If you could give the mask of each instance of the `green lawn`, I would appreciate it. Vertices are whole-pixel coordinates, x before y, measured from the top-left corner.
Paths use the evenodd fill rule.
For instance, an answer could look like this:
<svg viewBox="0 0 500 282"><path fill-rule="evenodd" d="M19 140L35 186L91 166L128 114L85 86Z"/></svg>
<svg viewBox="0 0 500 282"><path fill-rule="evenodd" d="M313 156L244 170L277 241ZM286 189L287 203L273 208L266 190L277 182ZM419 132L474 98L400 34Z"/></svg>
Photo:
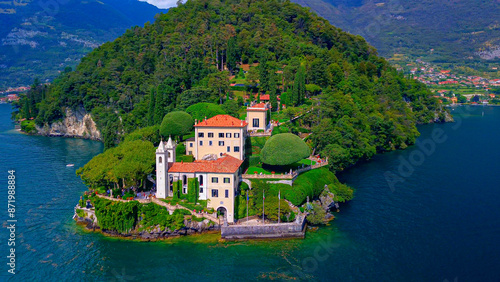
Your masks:
<svg viewBox="0 0 500 282"><path fill-rule="evenodd" d="M316 161L313 161L308 159L304 159L298 162L300 164L311 165L315 165L316 163Z"/></svg>
<svg viewBox="0 0 500 282"><path fill-rule="evenodd" d="M230 82L230 83L241 84L246 84L247 82L246 78L233 78L235 79L231 79Z"/></svg>
<svg viewBox="0 0 500 282"><path fill-rule="evenodd" d="M258 174L263 173L261 174L271 175L271 172L268 171L260 167L255 167L253 166L248 168L247 174L253 174L257 173Z"/></svg>
<svg viewBox="0 0 500 282"><path fill-rule="evenodd" d="M261 174L271 175L273 170L276 174L286 173L290 172L290 169L295 170L301 167L302 167L303 164L307 166L307 165L311 165L311 160L307 159L304 159L296 163L286 166L270 166L263 164L262 164L255 166L250 166L248 169L247 174L252 174L256 173L258 174L263 173ZM316 164L316 162L312 160L312 165Z"/></svg>

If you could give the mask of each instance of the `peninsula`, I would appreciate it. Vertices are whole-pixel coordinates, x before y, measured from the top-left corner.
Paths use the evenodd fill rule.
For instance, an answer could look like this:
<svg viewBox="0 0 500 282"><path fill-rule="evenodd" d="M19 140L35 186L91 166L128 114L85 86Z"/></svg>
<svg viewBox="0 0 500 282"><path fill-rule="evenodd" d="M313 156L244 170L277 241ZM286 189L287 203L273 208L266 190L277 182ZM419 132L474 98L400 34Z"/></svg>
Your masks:
<svg viewBox="0 0 500 282"><path fill-rule="evenodd" d="M352 198L353 190L338 181L334 174L379 153L406 148L414 144L419 134L416 124L448 121L450 116L424 84L409 79L388 64L363 38L343 32L306 9L287 1L268 0L254 1L213 1L191 0L158 16L154 23L130 29L113 42L104 44L87 55L75 69L64 73L50 85L36 84L14 104L18 107L14 115L26 132L54 136L76 136L104 141L105 150L77 172L90 189L82 198L75 212L78 218L89 218L92 228L97 224L103 231L130 236L166 237L178 234L256 223L273 233L276 228L267 224L303 224L306 220L313 224L322 224L329 215L326 210ZM254 233L267 235L260 229Z"/></svg>

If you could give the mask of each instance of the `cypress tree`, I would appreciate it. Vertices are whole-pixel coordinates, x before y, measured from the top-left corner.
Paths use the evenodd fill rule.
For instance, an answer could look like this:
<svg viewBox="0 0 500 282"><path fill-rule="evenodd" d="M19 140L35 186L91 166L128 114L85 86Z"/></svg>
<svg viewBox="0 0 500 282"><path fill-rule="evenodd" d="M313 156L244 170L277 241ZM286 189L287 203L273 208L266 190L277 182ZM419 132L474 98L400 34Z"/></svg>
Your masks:
<svg viewBox="0 0 500 282"><path fill-rule="evenodd" d="M262 92L269 90L269 69L267 63L267 59L264 55L260 60L258 68L259 76L259 90Z"/></svg>
<svg viewBox="0 0 500 282"><path fill-rule="evenodd" d="M274 111L278 110L277 95L277 88L276 75L274 75L271 77L270 84L270 91L269 89L270 100L271 106Z"/></svg>
<svg viewBox="0 0 500 282"><path fill-rule="evenodd" d="M154 124L160 124L162 121L165 114L163 104L163 94L162 92L158 92L156 95L154 110Z"/></svg>
<svg viewBox="0 0 500 282"><path fill-rule="evenodd" d="M180 180L173 182L173 199L176 200L180 198L180 192L182 185L182 181Z"/></svg>
<svg viewBox="0 0 500 282"><path fill-rule="evenodd" d="M27 96L24 100L23 98L23 109L22 107L23 116L24 118L29 119L30 117L29 102Z"/></svg>
<svg viewBox="0 0 500 282"><path fill-rule="evenodd" d="M292 91L293 94L291 98L292 103L297 106L298 105L302 104L303 101L305 96L305 72L303 67L301 65L298 70L296 74Z"/></svg>
<svg viewBox="0 0 500 282"><path fill-rule="evenodd" d="M151 88L150 93L149 106L147 118L147 124L151 126L154 125L155 109L155 101L154 88Z"/></svg>
<svg viewBox="0 0 500 282"><path fill-rule="evenodd" d="M296 81L298 80L294 80L294 83L291 88L288 92L289 93L288 98L287 104L286 102L287 107L290 107L295 106L296 102L298 99L298 95L297 88L298 90L298 85L296 85Z"/></svg>
<svg viewBox="0 0 500 282"><path fill-rule="evenodd" d="M199 186L198 179L196 178L189 178L188 181L188 202L195 203L197 202L199 195Z"/></svg>
<svg viewBox="0 0 500 282"><path fill-rule="evenodd" d="M283 105L289 106L288 100L289 102L288 95L289 95L288 92L285 92L281 94L280 106L280 110L283 109Z"/></svg>
<svg viewBox="0 0 500 282"><path fill-rule="evenodd" d="M232 72L236 67L237 58L236 43L236 39L237 38L233 37L228 40L227 56L226 61L227 59L227 65L228 69Z"/></svg>

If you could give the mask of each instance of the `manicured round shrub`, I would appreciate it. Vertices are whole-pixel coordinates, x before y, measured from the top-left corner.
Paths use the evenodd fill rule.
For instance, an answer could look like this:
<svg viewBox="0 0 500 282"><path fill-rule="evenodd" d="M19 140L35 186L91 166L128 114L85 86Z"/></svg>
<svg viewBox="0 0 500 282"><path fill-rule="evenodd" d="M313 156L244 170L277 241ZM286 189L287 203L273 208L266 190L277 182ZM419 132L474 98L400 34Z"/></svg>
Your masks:
<svg viewBox="0 0 500 282"><path fill-rule="evenodd" d="M299 137L293 134L289 133L284 133L275 135L269 138L265 144L261 152L261 160L265 163L271 165L287 165L292 164L310 156L310 150L306 143Z"/></svg>
<svg viewBox="0 0 500 282"><path fill-rule="evenodd" d="M164 138L168 138L170 136L174 136L182 138L182 136L190 132L193 126L193 121L192 117L188 113L181 111L175 111L169 113L164 117L160 127L160 133Z"/></svg>

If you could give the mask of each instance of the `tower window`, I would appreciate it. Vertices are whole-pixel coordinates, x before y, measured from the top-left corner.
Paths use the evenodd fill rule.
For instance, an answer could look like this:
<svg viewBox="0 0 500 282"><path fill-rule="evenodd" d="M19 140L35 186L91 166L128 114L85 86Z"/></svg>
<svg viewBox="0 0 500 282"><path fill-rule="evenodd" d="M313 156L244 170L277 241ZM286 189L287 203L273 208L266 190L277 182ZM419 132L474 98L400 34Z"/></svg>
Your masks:
<svg viewBox="0 0 500 282"><path fill-rule="evenodd" d="M162 162L162 157L160 155L159 160L160 165Z"/></svg>
<svg viewBox="0 0 500 282"><path fill-rule="evenodd" d="M259 127L259 119L255 118L254 120L253 118L253 127Z"/></svg>

